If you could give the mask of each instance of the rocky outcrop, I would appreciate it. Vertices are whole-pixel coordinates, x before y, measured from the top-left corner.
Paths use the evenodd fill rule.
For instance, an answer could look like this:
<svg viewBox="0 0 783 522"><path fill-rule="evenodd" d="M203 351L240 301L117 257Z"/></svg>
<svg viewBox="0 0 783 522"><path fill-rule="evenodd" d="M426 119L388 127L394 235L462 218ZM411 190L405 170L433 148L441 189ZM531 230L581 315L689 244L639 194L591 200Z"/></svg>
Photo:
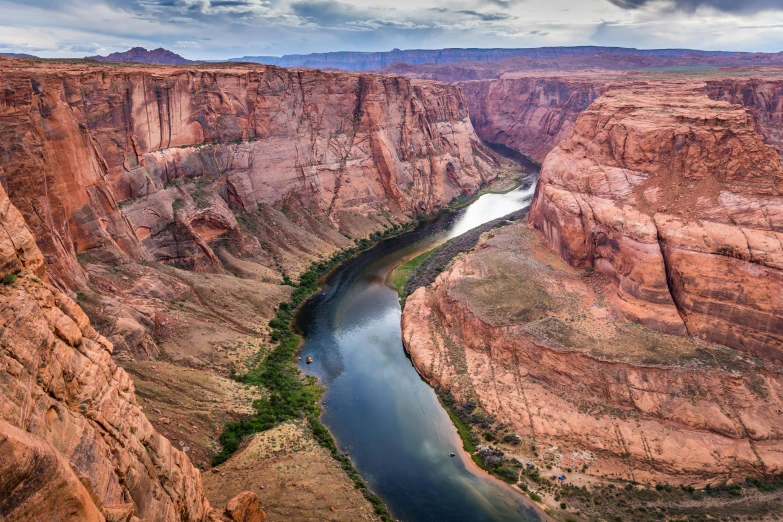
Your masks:
<svg viewBox="0 0 783 522"><path fill-rule="evenodd" d="M465 94L468 103L471 120L478 136L487 141L501 143L517 150L541 162L552 149L571 134L576 119L601 93L604 83L599 80L559 78L555 77L526 77L522 78L461 82L457 83Z"/></svg>
<svg viewBox="0 0 783 522"><path fill-rule="evenodd" d="M32 229L54 282L64 288L85 286L86 277L76 257L84 253L107 262L162 261L193 269L219 271L225 268L217 247L222 239L230 239L230 254L277 270L298 271L296 262L284 263L286 254L266 245L275 242L312 244L300 264L352 243L346 236L356 237L438 209L459 194L471 192L497 174L498 158L480 143L471 126L464 97L457 88L442 84L398 78L313 71L292 71L260 66L214 66L187 70L179 69L50 64L43 68L8 60L0 63L0 165L5 170L0 180ZM277 230L268 229L269 216L288 208L284 215L276 215ZM307 241L278 236L281 226Z"/></svg>
<svg viewBox="0 0 783 522"><path fill-rule="evenodd" d="M68 296L46 282L44 258L19 213L0 187L0 387L0 519L9 520L127 520L134 516L150 521L207 520L209 505L203 494L200 475L188 458L152 427L136 402L132 380L111 358L113 346L94 330L83 311Z"/></svg>
<svg viewBox="0 0 783 522"><path fill-rule="evenodd" d="M590 267L610 277L616 289L611 298L614 307L625 317L661 331L683 335L687 334L777 361L783 360L783 319L780 300L783 293L783 167L779 156L757 131L754 120L742 106L712 100L704 94L703 83L664 81L622 85L605 91L577 120L572 135L546 157L529 220L562 258L575 266Z"/></svg>
<svg viewBox="0 0 783 522"><path fill-rule="evenodd" d="M243 492L230 500L227 505L225 511L224 516L232 522L264 522L266 518L264 511L260 508L258 496L254 493L250 492Z"/></svg>

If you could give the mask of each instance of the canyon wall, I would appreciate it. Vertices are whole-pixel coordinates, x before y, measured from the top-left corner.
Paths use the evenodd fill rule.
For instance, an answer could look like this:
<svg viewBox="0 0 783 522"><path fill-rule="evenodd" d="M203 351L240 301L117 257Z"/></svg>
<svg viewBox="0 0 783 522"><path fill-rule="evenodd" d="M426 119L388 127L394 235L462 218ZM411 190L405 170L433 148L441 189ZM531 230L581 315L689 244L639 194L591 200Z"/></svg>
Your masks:
<svg viewBox="0 0 783 522"><path fill-rule="evenodd" d="M712 99L742 105L754 119L757 129L764 137L765 142L777 151L779 155L783 156L783 81L775 79L755 78L724 78L720 79L710 80L705 81L704 92Z"/></svg>
<svg viewBox="0 0 783 522"><path fill-rule="evenodd" d="M91 326L83 310L67 296L46 282L44 259L22 217L0 187L0 377L0 520L128 520L133 516L148 520L207 520L210 505L204 497L200 475L188 458L152 427L135 400L133 381L111 358L113 346Z"/></svg>
<svg viewBox="0 0 783 522"><path fill-rule="evenodd" d="M768 359L783 361L783 168L780 157L758 131L753 117L742 106L710 99L704 92L704 84L685 81L655 81L624 84L607 90L575 122L573 134L546 157L529 219L562 258L575 266L590 267L610 277L617 289L611 298L614 306L624 317L660 331L702 338ZM761 131L774 134L774 113L766 103L764 112L754 111Z"/></svg>
<svg viewBox="0 0 783 522"><path fill-rule="evenodd" d="M76 257L85 252L106 262L161 261L206 271L223 271L223 263L212 245L221 238L231 237L241 256L254 251L254 259L270 269L285 264L248 231L266 224L269 213L288 205L295 216L277 216L297 223L293 227L319 245L307 253L310 259L351 244L345 236L356 237L438 209L460 194L471 192L497 174L498 158L480 143L471 126L464 97L455 86L402 78L289 70L259 66L218 66L186 69L47 64L43 67L17 60L0 61L0 181L34 233L54 282L64 288L83 287L87 278Z"/></svg>
<svg viewBox="0 0 783 522"><path fill-rule="evenodd" d="M602 93L603 82L596 80L584 80L552 77L524 77L520 78L461 82L456 83L463 91L468 101L470 117L476 132L483 140L501 143L520 151L541 163L554 147L570 135L577 117Z"/></svg>
<svg viewBox="0 0 783 522"><path fill-rule="evenodd" d="M611 296L618 290L606 275L569 266L541 242L537 232L521 221L486 233L472 251L457 256L432 285L417 289L406 301L402 319L403 340L415 367L430 384L455 397L457 404L472 404L491 420L475 427L511 454L592 489L595 479L584 481L584 475L646 483L690 484L699 487L724 480L742 481L748 476L775 476L783 471L780 449L783 420L783 374L777 365L692 338L660 333L615 317ZM595 509L604 515L605 505Z"/></svg>

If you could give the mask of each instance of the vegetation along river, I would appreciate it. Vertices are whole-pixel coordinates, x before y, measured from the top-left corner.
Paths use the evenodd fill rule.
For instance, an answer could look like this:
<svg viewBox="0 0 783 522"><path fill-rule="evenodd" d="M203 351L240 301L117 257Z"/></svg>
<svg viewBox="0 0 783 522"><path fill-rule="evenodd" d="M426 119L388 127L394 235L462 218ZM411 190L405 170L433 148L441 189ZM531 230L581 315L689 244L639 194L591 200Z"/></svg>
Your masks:
<svg viewBox="0 0 783 522"><path fill-rule="evenodd" d="M419 376L404 352L400 329L401 308L397 292L386 284L389 273L402 261L482 224L528 206L533 195L535 175L529 175L519 188L504 194L485 194L470 205L456 212L443 214L410 232L382 242L372 249L339 267L325 280L323 289L304 304L295 321L306 338L301 351L303 371L318 377L327 388L323 421L335 437L342 450L347 451L362 476L387 505L395 518L408 522L431 521L483 521L510 520L533 521L542 519L521 491L490 476L478 468L464 451L456 430L433 390ZM313 358L312 365L303 363L308 356ZM528 163L527 173L538 167Z"/></svg>

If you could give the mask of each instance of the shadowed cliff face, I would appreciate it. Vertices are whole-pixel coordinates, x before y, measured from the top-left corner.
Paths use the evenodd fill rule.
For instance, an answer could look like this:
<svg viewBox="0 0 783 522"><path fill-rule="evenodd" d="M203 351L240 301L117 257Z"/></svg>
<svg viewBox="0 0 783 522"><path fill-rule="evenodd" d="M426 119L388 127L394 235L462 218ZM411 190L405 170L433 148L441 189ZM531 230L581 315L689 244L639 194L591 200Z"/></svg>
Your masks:
<svg viewBox="0 0 783 522"><path fill-rule="evenodd" d="M609 276L617 287L613 305L626 317L665 332L691 335L774 360L783 360L783 319L780 312L783 293L783 220L783 169L779 156L757 131L753 117L741 106L712 100L703 94L703 84L683 82L643 82L608 90L578 118L572 136L547 155L529 220L563 259L576 266L589 266ZM774 111L756 109L751 111L774 138Z"/></svg>
<svg viewBox="0 0 783 522"><path fill-rule="evenodd" d="M774 79L733 79L707 80L704 92L712 99L742 105L754 119L758 131L763 135L765 142L783 156L783 81Z"/></svg>
<svg viewBox="0 0 783 522"><path fill-rule="evenodd" d="M501 143L517 150L541 162L554 147L570 135L577 117L600 95L603 85L602 81L574 80L559 78L520 78L463 82L457 83L464 92L468 102L470 116L477 134L484 140Z"/></svg>
<svg viewBox="0 0 783 522"><path fill-rule="evenodd" d="M132 514L147 520L206 520L210 506L203 494L200 476L185 454L175 448L151 426L135 400L133 381L112 359L112 344L94 330L80 306L45 281L44 259L22 217L0 187L0 277L5 278L0 286L0 459L0 517L4 520L127 520Z"/></svg>
<svg viewBox="0 0 783 522"><path fill-rule="evenodd" d="M457 87L402 78L286 70L263 66L189 70L159 68L58 65L27 69L17 61L0 62L0 163L6 172L2 182L34 233L54 281L65 286L84 286L86 278L75 257L83 251L107 261L164 261L199 270L222 271L222 263L213 247L217 236L232 237L243 252L254 251L261 259L264 240L249 232L258 212L267 213L288 203L299 215L285 217L301 232L325 244L309 253L310 257L338 249L350 241L340 233L358 236L439 208L459 194L472 191L495 174L497 158L479 143L468 118L466 102ZM261 261L275 269L280 259ZM298 265L282 265L293 273Z"/></svg>

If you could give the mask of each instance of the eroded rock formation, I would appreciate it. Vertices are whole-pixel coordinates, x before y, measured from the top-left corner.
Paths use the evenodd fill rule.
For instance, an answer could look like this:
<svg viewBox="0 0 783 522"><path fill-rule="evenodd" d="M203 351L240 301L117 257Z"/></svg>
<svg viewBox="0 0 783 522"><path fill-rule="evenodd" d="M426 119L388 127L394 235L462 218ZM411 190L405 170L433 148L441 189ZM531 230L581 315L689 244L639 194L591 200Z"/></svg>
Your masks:
<svg viewBox="0 0 783 522"><path fill-rule="evenodd" d="M4 520L102 520L123 513L122 520L134 515L147 520L206 520L210 507L204 496L200 476L188 458L152 427L136 402L132 380L111 358L113 346L92 328L86 315L68 296L46 282L44 259L22 217L0 187L0 387L0 517Z"/></svg>
<svg viewBox="0 0 783 522"><path fill-rule="evenodd" d="M277 268L281 259L263 259L265 249L253 232L288 201L295 214L278 218L321 242L309 251L309 259L350 244L344 234L358 237L422 213L436 211L458 194L472 191L496 174L497 159L476 137L468 118L466 101L457 88L443 84L399 78L247 66L180 69L70 65L36 68L9 59L0 64L0 164L4 169L2 183L32 229L54 281L64 287L84 286L86 277L75 257L85 251L105 261L164 261L202 270L221 270L223 262L214 247L217 236L233 237L234 255L249 256L267 267ZM261 241L273 240L275 233L268 230Z"/></svg>
<svg viewBox="0 0 783 522"><path fill-rule="evenodd" d="M125 62L166 65L182 65L195 63L171 51L162 48L158 48L150 51L142 47L135 47L123 52L117 52L104 56L97 55L85 57L86 60L90 60L104 62Z"/></svg>
<svg viewBox="0 0 783 522"><path fill-rule="evenodd" d="M747 476L775 476L783 471L780 447L783 430L783 375L777 366L719 346L679 336L659 333L616 318L611 305L616 288L606 275L573 268L548 249L526 223L522 222L487 233L472 252L459 255L431 286L419 288L407 299L402 319L403 339L416 369L433 385L452 394L460 404L470 401L496 422L488 427L499 441L507 435L522 437L522 443L507 448L513 455L565 474L577 483L582 471L594 477L619 478L651 484L664 482L702 485L727 479L741 482Z"/></svg>
<svg viewBox="0 0 783 522"><path fill-rule="evenodd" d="M601 95L574 119L572 133L546 156L529 217L530 229L519 223L488 233L472 252L459 255L431 286L419 289L407 299L403 316L403 339L417 369L430 383L452 394L459 403L470 402L495 419L496 439L516 434L538 451L510 447L543 466L591 475L652 483L664 481L701 485L717 480L775 476L783 470L779 449L783 429L780 362L783 358L783 175L777 126L780 102L775 80L729 79L706 83L688 80L623 81L601 87ZM500 82L464 82L484 89ZM501 126L514 129L509 117Z"/></svg>
<svg viewBox="0 0 783 522"><path fill-rule="evenodd" d="M462 82L457 83L464 93L468 102L470 116L477 134L484 140L501 143L517 150L541 162L552 149L571 134L577 117L600 95L604 83L598 80L536 77L506 79Z"/></svg>
<svg viewBox="0 0 783 522"><path fill-rule="evenodd" d="M754 78L724 78L706 81L704 91L712 99L741 105L753 116L757 129L764 137L765 142L783 156L783 81L773 78Z"/></svg>
<svg viewBox="0 0 783 522"><path fill-rule="evenodd" d="M578 117L572 136L546 156L529 220L562 258L575 266L590 267L610 277L617 288L611 302L625 317L664 332L694 336L777 361L783 360L783 167L779 156L757 131L752 117L742 106L712 100L703 93L703 85L672 81L668 82L643 82L608 90Z"/></svg>
<svg viewBox="0 0 783 522"><path fill-rule="evenodd" d="M0 340L8 371L0 376L3 427L0 451L19 464L0 486L9 492L19 483L36 484L0 506L14 517L84 519L204 520L209 515L199 476L187 455L202 466L210 462L217 436L227 419L250 413L253 394L228 379L229 369L253 361L268 339L265 327L280 302L288 300L292 287L280 283L333 252L355 245L355 241L435 210L497 176L504 160L482 145L473 131L462 92L453 86L409 79L248 66L185 68L76 64L60 65L0 60L0 186L7 190L7 226L0 276L14 272L19 278L1 286L0 312L5 325ZM230 505L227 516L246 521L264 518L256 500L247 496ZM343 471L325 454L314 464L333 485L350 484ZM358 519L373 509L364 498L343 497L336 507ZM239 474L221 485L219 507L247 484ZM133 381L112 360L113 356L133 373L141 401L158 430L150 425L136 401ZM36 503L42 494L57 496L59 513ZM311 491L309 500L315 513L330 512ZM301 448L291 457L307 461L309 453ZM74 299L93 317L94 329ZM175 450L161 431L178 442ZM152 362L163 351L167 361Z"/></svg>

